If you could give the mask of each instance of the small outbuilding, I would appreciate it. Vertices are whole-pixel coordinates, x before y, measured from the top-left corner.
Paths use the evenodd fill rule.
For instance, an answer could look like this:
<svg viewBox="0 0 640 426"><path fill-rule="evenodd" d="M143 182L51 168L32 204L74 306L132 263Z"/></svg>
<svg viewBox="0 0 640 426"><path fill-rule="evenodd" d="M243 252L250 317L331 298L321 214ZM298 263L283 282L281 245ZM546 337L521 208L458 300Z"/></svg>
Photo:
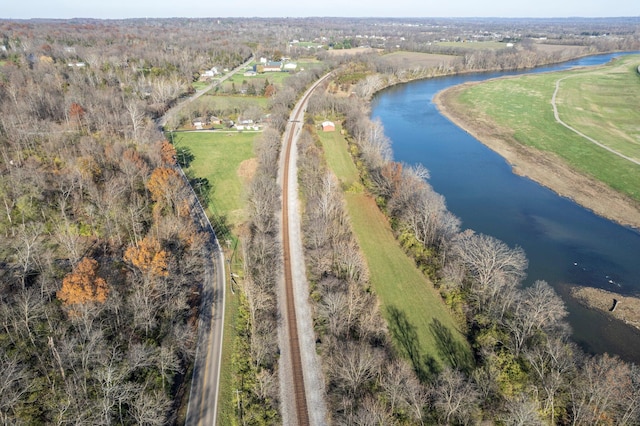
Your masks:
<svg viewBox="0 0 640 426"><path fill-rule="evenodd" d="M322 130L325 132L328 132L335 131L335 123L331 121L325 121L321 123Z"/></svg>

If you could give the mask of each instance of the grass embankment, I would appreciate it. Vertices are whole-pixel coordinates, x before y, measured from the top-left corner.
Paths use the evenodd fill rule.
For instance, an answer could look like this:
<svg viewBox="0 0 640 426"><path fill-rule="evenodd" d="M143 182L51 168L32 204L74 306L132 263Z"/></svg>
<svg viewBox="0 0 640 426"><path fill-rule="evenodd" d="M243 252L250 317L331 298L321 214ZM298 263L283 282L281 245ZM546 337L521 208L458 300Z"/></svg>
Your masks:
<svg viewBox="0 0 640 426"><path fill-rule="evenodd" d="M208 179L213 187L209 209L217 216L225 216L227 224L232 231L244 221L242 196L244 186L252 176L253 168L253 142L256 134L229 133L223 132L209 132L203 133L191 132L177 134L176 139L176 147L188 147L194 157L189 169L195 176ZM225 327L222 359L218 424L225 425L234 425L236 417L234 399L232 356L237 335L235 325L237 321L239 303L238 298L227 291L225 310ZM242 266L236 263L237 256L232 256L232 248L225 253L226 259L230 258L233 272L241 274Z"/></svg>
<svg viewBox="0 0 640 426"><path fill-rule="evenodd" d="M416 267L414 262L404 252L395 238L386 217L379 209L371 196L361 191L346 191L345 198L352 226L360 246L366 258L370 274L370 281L382 305L382 312L388 323L396 347L415 363L420 362L422 368L429 369L433 367L432 360L436 360L440 367L444 365L465 365L470 355L467 342L458 329L452 315L434 286ZM338 131L330 133L319 132L328 165L342 183L344 188L354 188L354 183L358 182L358 172L349 153L346 139Z"/></svg>
<svg viewBox="0 0 640 426"><path fill-rule="evenodd" d="M557 81L561 79L556 101L560 119L573 128L618 152L640 161L640 110L637 103L640 98L640 78L636 70L640 57L634 54L600 67L498 79L454 89L451 95L444 94L445 113L453 115L455 120L484 142L505 156L504 150L491 146L492 138L507 141L513 147L520 144L550 158L559 159L568 169L576 171L584 177L602 183L630 200L640 206L640 166L604 149L555 121L551 103ZM550 167L547 171L549 182L541 182L564 195L573 197L557 188L562 182L553 182L554 169ZM587 201L576 200L604 215L611 217ZM534 160L521 156L511 162L523 163ZM589 184L579 183L585 192ZM598 199L598 192L593 192L594 199Z"/></svg>

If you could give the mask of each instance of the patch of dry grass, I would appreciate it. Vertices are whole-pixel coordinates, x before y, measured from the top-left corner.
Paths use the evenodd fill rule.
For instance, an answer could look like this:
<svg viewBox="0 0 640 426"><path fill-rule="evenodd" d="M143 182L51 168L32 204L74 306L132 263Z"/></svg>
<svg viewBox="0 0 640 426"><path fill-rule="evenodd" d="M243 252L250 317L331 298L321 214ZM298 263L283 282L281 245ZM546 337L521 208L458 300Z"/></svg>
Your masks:
<svg viewBox="0 0 640 426"><path fill-rule="evenodd" d="M390 63L402 66L404 68L412 68L421 67L425 68L436 67L442 65L448 65L458 57L451 55L434 54L415 52L398 51L382 56L383 60L387 61Z"/></svg>

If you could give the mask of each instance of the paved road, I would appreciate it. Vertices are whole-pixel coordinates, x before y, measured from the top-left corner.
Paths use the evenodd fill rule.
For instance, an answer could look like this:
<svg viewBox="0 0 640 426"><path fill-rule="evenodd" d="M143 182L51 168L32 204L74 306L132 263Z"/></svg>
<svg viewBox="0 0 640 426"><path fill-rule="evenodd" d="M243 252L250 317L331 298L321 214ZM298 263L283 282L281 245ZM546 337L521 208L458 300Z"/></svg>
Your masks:
<svg viewBox="0 0 640 426"><path fill-rule="evenodd" d="M216 424L223 338L226 277L224 256L214 230L196 196L192 189L191 198L191 211L202 232L206 232L209 237L204 249L205 267L204 280L201 292L200 316L198 322L198 340L186 419L186 426L199 425L212 425ZM253 56L249 60L213 83L180 102L155 121L161 131L166 123L180 108L201 96L213 87L229 78L236 72L247 66L253 60ZM183 178L187 180L186 176L182 173Z"/></svg>
<svg viewBox="0 0 640 426"><path fill-rule="evenodd" d="M222 83L247 66L253 61L254 57L252 55L247 61L224 75L207 86L197 91L192 95L182 100L176 105L165 113L163 116L159 117L156 121L157 126L162 130L170 118L185 105L195 100L216 86Z"/></svg>
<svg viewBox="0 0 640 426"><path fill-rule="evenodd" d="M222 346L224 326L225 279L224 258L222 251L214 234L211 234L206 251L205 284L202 290L201 310L199 322L198 341L191 386L189 403L185 425L215 425L216 421L218 401L218 393L221 365Z"/></svg>

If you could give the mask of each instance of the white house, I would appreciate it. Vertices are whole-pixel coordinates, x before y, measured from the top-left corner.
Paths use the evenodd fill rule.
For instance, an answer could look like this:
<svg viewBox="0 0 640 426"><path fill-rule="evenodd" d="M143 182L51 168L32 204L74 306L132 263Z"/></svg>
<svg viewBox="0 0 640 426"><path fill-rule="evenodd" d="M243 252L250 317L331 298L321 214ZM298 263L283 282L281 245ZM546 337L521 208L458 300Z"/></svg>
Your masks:
<svg viewBox="0 0 640 426"><path fill-rule="evenodd" d="M208 78L213 77L218 74L218 71L216 67L212 67L211 69L204 72L202 76Z"/></svg>
<svg viewBox="0 0 640 426"><path fill-rule="evenodd" d="M284 65L284 70L289 71L293 71L297 68L297 64L295 63L290 62L285 64Z"/></svg>

